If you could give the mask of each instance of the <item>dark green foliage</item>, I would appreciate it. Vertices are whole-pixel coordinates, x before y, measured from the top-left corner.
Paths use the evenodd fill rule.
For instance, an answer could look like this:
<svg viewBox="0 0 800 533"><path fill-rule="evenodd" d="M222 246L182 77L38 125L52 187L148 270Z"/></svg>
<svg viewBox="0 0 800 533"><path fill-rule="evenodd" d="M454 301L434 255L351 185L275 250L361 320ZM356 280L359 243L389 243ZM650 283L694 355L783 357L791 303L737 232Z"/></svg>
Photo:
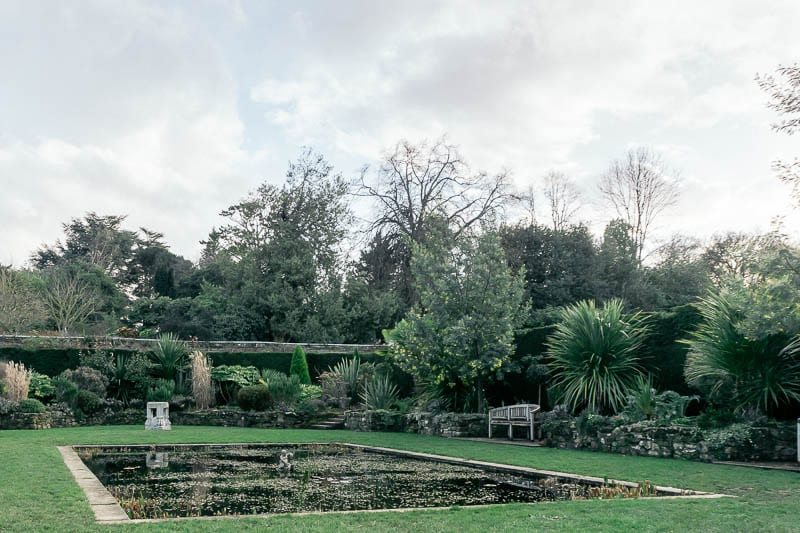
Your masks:
<svg viewBox="0 0 800 533"><path fill-rule="evenodd" d="M104 402L101 397L88 390L79 390L75 399L75 407L86 415L91 415L100 411L104 406Z"/></svg>
<svg viewBox="0 0 800 533"><path fill-rule="evenodd" d="M575 225L559 231L540 225L502 226L499 232L502 246L505 251L509 266L515 271L524 266L526 291L533 308L543 308L560 306L572 303L577 300L597 297L600 289L598 258L593 236L585 225Z"/></svg>
<svg viewBox="0 0 800 533"><path fill-rule="evenodd" d="M655 419L662 421L668 421L685 416L688 406L694 401L698 400L698 396L683 396L673 391L657 392L653 385L653 380L650 375L646 378L639 376L636 385L629 393L623 413L628 419L637 421Z"/></svg>
<svg viewBox="0 0 800 533"><path fill-rule="evenodd" d="M127 405L131 399L137 396L141 397L149 386L150 378L149 379L150 362L146 355L138 353L118 353L114 356L114 365L110 371L108 392L111 397L118 399Z"/></svg>
<svg viewBox="0 0 800 533"><path fill-rule="evenodd" d="M309 373L308 365L305 352L301 346L297 346L293 353L290 366L290 375L297 375L301 384L311 384L311 379Z"/></svg>
<svg viewBox="0 0 800 533"><path fill-rule="evenodd" d="M52 378L52 383L55 390L55 398L57 402L65 403L72 406L78 393L78 386L63 375L63 374Z"/></svg>
<svg viewBox="0 0 800 533"><path fill-rule="evenodd" d="M186 342L181 340L176 335L169 333L161 335L155 348L149 354L152 363L151 372L155 377L170 380L175 380L180 372L188 366L188 360L189 352Z"/></svg>
<svg viewBox="0 0 800 533"><path fill-rule="evenodd" d="M271 397L270 392L267 386L260 384L258 385L251 385L243 387L237 392L237 402L241 409L248 411L262 411L267 409L271 404Z"/></svg>
<svg viewBox="0 0 800 533"><path fill-rule="evenodd" d="M636 378L642 374L639 354L647 331L643 316L639 314L627 315L623 313L623 303L619 300L611 300L599 309L592 300L563 308L561 321L547 341L548 351L553 378L552 383L560 397L573 410L585 407L594 412L601 410L617 413L621 408L627 395L636 384Z"/></svg>
<svg viewBox="0 0 800 533"><path fill-rule="evenodd" d="M399 392L397 387L393 384L388 376L383 376L377 375L364 384L363 391L360 396L366 409L371 410L389 410L394 406L399 397Z"/></svg>
<svg viewBox="0 0 800 533"><path fill-rule="evenodd" d="M31 371L28 396L43 401L47 401L53 398L55 394L55 388L53 385L50 377L35 371Z"/></svg>
<svg viewBox="0 0 800 533"><path fill-rule="evenodd" d="M684 377L684 368L688 349L687 345L679 341L687 336L689 332L695 329L700 321L700 315L695 305L685 305L662 312L656 312L648 314L649 333L644 342L642 362L644 367L653 377L656 388L662 390L672 390L685 395L697 392L687 384Z"/></svg>
<svg viewBox="0 0 800 533"><path fill-rule="evenodd" d="M80 366L73 370L67 370L62 373L63 377L72 382L81 390L89 391L95 394L101 398L105 397L106 391L108 384L108 379L97 369L85 366Z"/></svg>
<svg viewBox="0 0 800 533"><path fill-rule="evenodd" d="M299 378L295 375L290 376L273 370L266 370L262 372L263 382L268 388L272 400L278 408L285 410L292 409L301 396L302 388Z"/></svg>
<svg viewBox="0 0 800 533"><path fill-rule="evenodd" d="M292 353L282 352L261 352L257 353L239 352L209 352L214 366L228 365L255 366L258 370L273 369L288 374L291 366ZM350 359L352 354L336 353L307 353L306 358L310 376L313 382L320 374L343 359ZM378 362L385 361L386 357L380 353L364 353L359 356L363 362Z"/></svg>
<svg viewBox="0 0 800 533"><path fill-rule="evenodd" d="M151 384L147 392L146 400L152 402L169 402L173 397L175 390L175 382L170 380L162 379L156 379Z"/></svg>
<svg viewBox="0 0 800 533"><path fill-rule="evenodd" d="M524 297L524 281L521 272L514 273L508 268L497 236L490 233L456 242L445 233L427 238L427 246L415 248L412 266L420 303L386 336L394 362L418 381L447 385L454 409L467 412L485 410L485 385L494 380L500 380L515 351L514 337L527 313Z"/></svg>
<svg viewBox="0 0 800 533"><path fill-rule="evenodd" d="M784 336L772 335L754 339L746 337L736 328L743 316L741 311L735 308L726 295L711 293L697 306L704 320L685 342L689 347L685 373L688 382L699 389L714 403L740 410L751 408L767 413L800 401L800 337L788 342Z"/></svg>
<svg viewBox="0 0 800 533"><path fill-rule="evenodd" d="M240 388L257 384L261 376L256 368L251 366L233 365L221 365L212 367L211 374L212 381L217 384L216 389L219 395L219 403L225 404L230 402L235 399Z"/></svg>
<svg viewBox="0 0 800 533"><path fill-rule="evenodd" d="M20 412L27 413L42 413L46 412L46 408L44 404L40 401L34 398L27 398L21 399L18 403Z"/></svg>
<svg viewBox="0 0 800 533"><path fill-rule="evenodd" d="M20 347L0 347L0 360L10 360L23 363L26 368L32 369L52 377L59 376L64 370L76 368L80 363L80 349L55 349L37 346L36 343L27 343Z"/></svg>

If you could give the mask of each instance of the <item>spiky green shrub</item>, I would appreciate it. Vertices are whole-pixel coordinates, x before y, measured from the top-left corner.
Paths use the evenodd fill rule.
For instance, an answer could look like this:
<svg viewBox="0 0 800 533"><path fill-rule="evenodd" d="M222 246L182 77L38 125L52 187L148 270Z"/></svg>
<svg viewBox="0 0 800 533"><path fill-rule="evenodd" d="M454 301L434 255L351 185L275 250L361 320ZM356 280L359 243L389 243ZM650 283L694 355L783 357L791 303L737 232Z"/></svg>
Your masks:
<svg viewBox="0 0 800 533"><path fill-rule="evenodd" d="M273 369L264 369L262 372L262 381L267 387L272 400L279 409L287 410L292 408L300 398L302 391L301 384L298 376L294 375L289 376Z"/></svg>
<svg viewBox="0 0 800 533"><path fill-rule="evenodd" d="M146 400L150 402L169 402L173 397L175 389L175 382L167 379L155 379L151 385L150 389L148 390Z"/></svg>
<svg viewBox="0 0 800 533"><path fill-rule="evenodd" d="M151 371L154 377L171 380L176 380L178 373L187 368L189 352L186 342L179 339L177 336L170 333L160 335L157 344L149 354L149 356L153 364Z"/></svg>
<svg viewBox="0 0 800 533"><path fill-rule="evenodd" d="M359 382L361 367L360 359L355 355L350 359L342 359L332 367L329 368L328 372L340 380L345 386L347 390L347 394L353 401L359 396Z"/></svg>
<svg viewBox="0 0 800 533"><path fill-rule="evenodd" d="M630 315L623 313L623 301L613 298L601 308L597 307L594 301L582 301L561 309L560 320L553 334L548 337L546 344L553 379L552 384L560 400L574 411L585 407L591 411L618 412L624 404L627 395L636 385L638 377L643 375L639 353L648 330L645 321L640 312Z"/></svg>
<svg viewBox="0 0 800 533"><path fill-rule="evenodd" d="M703 319L698 328L684 341L689 347L685 369L686 382L699 389L713 403L731 407L736 411L751 408L766 412L786 404L800 401L800 338L796 337L787 344L785 337L772 336L756 339L748 338L737 330L737 324L741 319L741 314L724 294L710 294L697 305Z"/></svg>
<svg viewBox="0 0 800 533"><path fill-rule="evenodd" d="M311 384L311 382L306 355L302 347L298 345L294 350L290 365L290 375L296 375L300 380L301 384Z"/></svg>
<svg viewBox="0 0 800 533"><path fill-rule="evenodd" d="M366 409L371 410L387 410L393 408L399 397L399 390L391 381L388 375L381 376L379 375L364 384L364 389L360 396Z"/></svg>
<svg viewBox="0 0 800 533"><path fill-rule="evenodd" d="M118 399L127 405L135 397L144 397L151 380L149 376L152 364L146 355L138 353L129 354L122 353L110 354L109 361L110 365L105 366L109 381L108 392L109 396Z"/></svg>

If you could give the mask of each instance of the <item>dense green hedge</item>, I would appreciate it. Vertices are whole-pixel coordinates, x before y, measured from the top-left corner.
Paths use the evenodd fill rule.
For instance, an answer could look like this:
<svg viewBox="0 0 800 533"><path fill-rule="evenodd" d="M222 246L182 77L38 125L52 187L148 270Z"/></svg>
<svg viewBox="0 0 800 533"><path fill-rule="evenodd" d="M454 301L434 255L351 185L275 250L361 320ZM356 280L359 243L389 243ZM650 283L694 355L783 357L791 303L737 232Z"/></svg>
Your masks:
<svg viewBox="0 0 800 533"><path fill-rule="evenodd" d="M279 352L243 353L211 352L209 355L214 366L225 365L235 365L254 366L259 369L270 368L289 374L292 356L291 352ZM353 354L331 353L306 353L309 370L312 380L316 380L318 376L343 358L350 358ZM359 353L362 362L368 362L379 363L385 360L383 354L373 353Z"/></svg>
<svg viewBox="0 0 800 533"><path fill-rule="evenodd" d="M686 383L683 373L688 347L677 341L687 337L687 333L697 327L701 318L696 308L691 305L685 305L663 312L651 313L650 318L650 333L647 338L644 349L645 356L644 361L646 369L653 375L656 386L660 390L672 390L682 394L692 394L697 393Z"/></svg>
<svg viewBox="0 0 800 533"><path fill-rule="evenodd" d="M2 347L0 351L0 360L11 360L24 363L27 368L32 368L39 372L52 377L56 376L65 370L78 367L80 349L51 349L16 347ZM251 365L260 369L267 368L275 369L288 374L292 356L292 352L269 352L251 353L229 352L210 352L210 356L214 366L225 365ZM310 373L313 379L343 358L350 358L353 354L331 353L306 353ZM361 361L378 363L384 361L384 355L377 353L359 353ZM115 353L134 353L127 350L114 350Z"/></svg>
<svg viewBox="0 0 800 533"><path fill-rule="evenodd" d="M690 394L694 392L686 383L683 376L687 347L677 342L698 324L700 318L696 309L689 304L664 312L653 313L650 317L651 331L646 342L644 362L647 370L653 375L659 390L673 390L682 394ZM0 360L12 360L24 363L27 367L52 377L69 368L76 368L79 364L79 349L53 349L29 346L16 348L0 348ZM253 353L231 352L211 352L211 357L214 365L251 365L260 369L271 368L289 374L292 352L267 352ZM502 402L509 403L522 400L537 401L537 394L526 380L523 373L506 373L502 382L490 386L487 392L490 402L498 404ZM545 340L553 330L553 326L538 326L517 337L517 360L525 355L537 355L543 353ZM340 360L351 355L339 353L306 353L310 373L313 380ZM409 393L412 387L411 377L396 371L394 377L405 393ZM386 360L382 353L361 353L360 357L363 362L379 363ZM546 393L542 403L547 404ZM114 350L118 353L126 350Z"/></svg>
<svg viewBox="0 0 800 533"><path fill-rule="evenodd" d="M71 348L63 349L46 349L15 347L2 347L0 350L0 360L12 360L18 362L22 362L26 368L31 368L43 374L53 377L68 369L73 369L79 366L79 356L80 350Z"/></svg>

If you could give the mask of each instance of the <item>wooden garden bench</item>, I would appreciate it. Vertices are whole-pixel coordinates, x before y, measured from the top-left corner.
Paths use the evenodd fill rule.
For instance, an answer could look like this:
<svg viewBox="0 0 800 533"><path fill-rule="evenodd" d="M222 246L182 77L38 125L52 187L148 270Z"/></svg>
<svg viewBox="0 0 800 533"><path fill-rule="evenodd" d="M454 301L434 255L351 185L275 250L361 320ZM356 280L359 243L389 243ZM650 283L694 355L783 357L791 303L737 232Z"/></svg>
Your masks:
<svg viewBox="0 0 800 533"><path fill-rule="evenodd" d="M527 427L529 440L533 441L535 436L535 430L538 423L535 419L535 413L540 410L540 406L535 404L518 404L514 405L489 409L489 438L492 438L492 425L508 425L508 438L513 440L513 427L518 426Z"/></svg>

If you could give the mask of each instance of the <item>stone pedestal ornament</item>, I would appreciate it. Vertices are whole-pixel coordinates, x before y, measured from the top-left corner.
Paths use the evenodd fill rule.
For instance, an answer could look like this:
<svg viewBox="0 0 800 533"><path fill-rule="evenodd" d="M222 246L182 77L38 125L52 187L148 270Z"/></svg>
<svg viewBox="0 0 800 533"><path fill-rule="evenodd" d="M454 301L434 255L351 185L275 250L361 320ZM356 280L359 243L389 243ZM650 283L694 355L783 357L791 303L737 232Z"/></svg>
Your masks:
<svg viewBox="0 0 800 533"><path fill-rule="evenodd" d="M169 402L147 402L146 412L147 418L145 424L145 429L166 430L171 430L171 424L169 418Z"/></svg>

